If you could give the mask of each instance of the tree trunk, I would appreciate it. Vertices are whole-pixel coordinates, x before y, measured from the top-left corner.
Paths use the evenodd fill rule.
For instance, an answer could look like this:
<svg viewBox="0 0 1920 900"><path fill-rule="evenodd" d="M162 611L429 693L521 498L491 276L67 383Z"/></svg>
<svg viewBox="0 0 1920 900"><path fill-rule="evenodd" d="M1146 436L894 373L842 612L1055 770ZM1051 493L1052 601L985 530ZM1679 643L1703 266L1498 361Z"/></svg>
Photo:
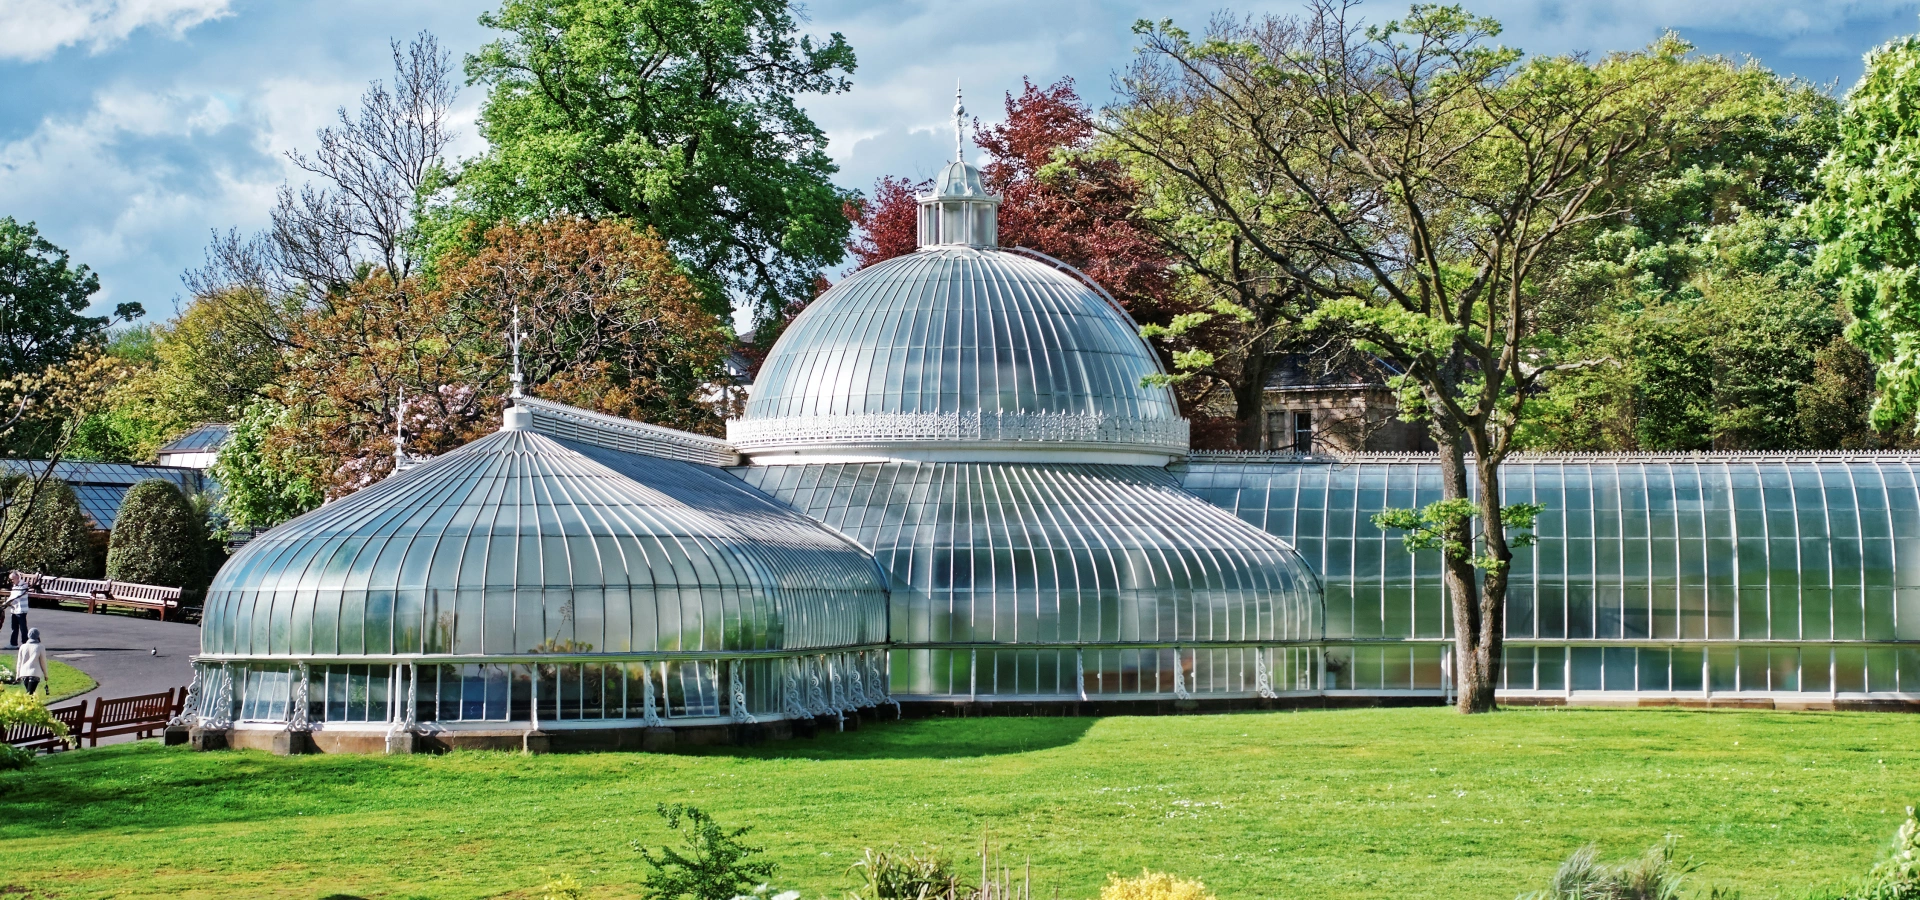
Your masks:
<svg viewBox="0 0 1920 900"><path fill-rule="evenodd" d="M1238 423L1237 440L1241 450L1261 450L1263 439L1267 431L1264 406L1265 385L1271 366L1271 358L1263 341L1255 341L1248 350L1241 368L1240 378L1233 386L1236 419ZM1271 451L1285 448L1269 447Z"/></svg>
<svg viewBox="0 0 1920 900"><path fill-rule="evenodd" d="M1486 602L1489 588L1475 568L1472 558L1473 527L1471 520L1464 520L1443 537L1455 546L1470 548L1462 559L1443 551L1444 580L1451 603L1455 640L1453 674L1457 695L1457 710L1465 715L1496 710L1494 693L1497 680L1498 654L1497 629L1490 630L1501 618L1496 607L1490 616ZM1465 435L1442 434L1435 428L1442 474L1443 499L1470 499ZM1505 577L1499 583L1500 599L1504 599ZM1489 647L1488 634L1497 635Z"/></svg>

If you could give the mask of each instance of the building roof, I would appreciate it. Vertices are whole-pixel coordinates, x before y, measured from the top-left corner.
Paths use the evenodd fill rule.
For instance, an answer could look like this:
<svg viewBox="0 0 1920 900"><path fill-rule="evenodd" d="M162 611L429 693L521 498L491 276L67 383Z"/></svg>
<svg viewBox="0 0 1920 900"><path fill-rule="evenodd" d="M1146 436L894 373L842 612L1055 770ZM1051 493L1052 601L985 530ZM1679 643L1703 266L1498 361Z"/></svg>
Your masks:
<svg viewBox="0 0 1920 900"><path fill-rule="evenodd" d="M80 461L63 461L56 464L54 475L72 486L82 509L100 530L112 530L126 492L134 485L144 480L159 479L171 482L185 494L191 495L213 488L213 483L199 470L194 468ZM32 476L44 471L44 460L0 459L0 470Z"/></svg>
<svg viewBox="0 0 1920 900"><path fill-rule="evenodd" d="M222 569L210 589L204 627L207 654L514 654L755 651L871 644L885 640L885 586L869 558L849 542L714 468L549 437L536 431L508 428L396 475L256 537Z"/></svg>
<svg viewBox="0 0 1920 900"><path fill-rule="evenodd" d="M1270 369L1265 384L1266 391L1300 391L1342 389L1385 389L1387 378L1400 370L1391 363L1376 356L1355 351L1347 351L1329 354L1292 353L1283 355Z"/></svg>
<svg viewBox="0 0 1920 900"><path fill-rule="evenodd" d="M895 644L952 643L1041 644L1104 643L1187 643L1307 640L1321 637L1321 598L1317 579L1290 545L1185 492L1163 468L1136 466L892 462L888 463L755 466L729 470L869 549L889 575Z"/></svg>
<svg viewBox="0 0 1920 900"><path fill-rule="evenodd" d="M1170 389L1142 381L1162 371L1158 358L1119 308L1066 270L1016 253L948 244L927 247L854 273L812 302L784 333L762 367L744 416L729 425L729 440L746 454L827 446L978 448L1008 449L1074 445L1094 451L1146 451L1176 456L1186 451L1187 429Z"/></svg>
<svg viewBox="0 0 1920 900"><path fill-rule="evenodd" d="M157 452L161 454L181 453L214 452L225 444L231 433L231 425L224 423L208 423L197 426L160 448Z"/></svg>

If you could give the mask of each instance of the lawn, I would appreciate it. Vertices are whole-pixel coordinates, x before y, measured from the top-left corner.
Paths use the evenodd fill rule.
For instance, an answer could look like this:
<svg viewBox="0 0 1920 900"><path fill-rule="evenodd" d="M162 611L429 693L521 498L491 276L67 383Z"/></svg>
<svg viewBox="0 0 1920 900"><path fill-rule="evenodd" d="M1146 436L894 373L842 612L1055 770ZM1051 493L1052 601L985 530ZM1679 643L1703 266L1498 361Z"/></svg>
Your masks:
<svg viewBox="0 0 1920 900"><path fill-rule="evenodd" d="M65 663L55 660L46 660L48 675L47 683L41 688L40 698L44 701L52 703L93 690L98 683L85 673ZM24 690L18 685L4 685L0 690L11 691ZM11 664L10 659L3 662Z"/></svg>
<svg viewBox="0 0 1920 900"><path fill-rule="evenodd" d="M775 885L837 899L854 883L846 868L863 847L933 842L969 864L983 834L1010 864L1032 863L1038 896L1092 898L1106 873L1152 868L1201 878L1223 898L1509 898L1540 885L1563 856L1592 840L1611 858L1636 854L1670 834L1701 865L1694 883L1738 887L1746 900L1803 895L1865 873L1920 790L1920 717L1890 714L1523 710L1467 719L1438 708L1142 718L924 720L882 724L857 733L682 755L610 754L532 757L477 753L391 758L193 752L146 743L63 754L25 772L0 775L0 897L23 888L62 898L132 896L320 898L338 894L372 898L538 897L544 874L575 873L600 897L637 897L644 868L629 841L658 844L667 836L653 809L661 800L695 803L727 824L747 824L780 866Z"/></svg>

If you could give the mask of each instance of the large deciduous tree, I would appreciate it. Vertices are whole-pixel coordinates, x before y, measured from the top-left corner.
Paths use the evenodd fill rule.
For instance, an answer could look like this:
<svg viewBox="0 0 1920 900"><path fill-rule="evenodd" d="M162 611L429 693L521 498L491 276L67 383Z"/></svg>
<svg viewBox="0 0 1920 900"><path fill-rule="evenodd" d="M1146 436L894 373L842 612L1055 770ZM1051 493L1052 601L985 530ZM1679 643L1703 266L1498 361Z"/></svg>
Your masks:
<svg viewBox="0 0 1920 900"><path fill-rule="evenodd" d="M1876 424L1886 427L1910 421L1920 409L1920 224L1920 79L1920 34L1891 41L1868 54L1864 74L1848 94L1840 117L1838 142L1818 167L1819 194L1806 207L1805 218L1819 245L1815 266L1821 275L1835 279L1854 318L1848 333L1879 365L1877 380L1880 393L1872 414Z"/></svg>
<svg viewBox="0 0 1920 900"><path fill-rule="evenodd" d="M1401 21L1368 27L1350 19L1348 5L1320 1L1302 18L1216 19L1206 37L1197 40L1168 23L1137 26L1144 45L1109 119L1109 136L1142 176L1173 185L1191 204L1182 231L1211 240L1214 269L1228 282L1258 280L1240 303L1254 301L1307 327L1338 328L1365 350L1397 363L1403 410L1425 417L1437 446L1444 499L1422 511L1397 510L1376 521L1408 532L1408 545L1440 549L1456 641L1452 670L1462 712L1493 710L1503 639L1508 573L1515 546L1528 543L1535 505L1504 505L1500 465L1510 452L1523 402L1545 373L1584 362L1558 358L1536 329L1541 285L1588 224L1621 216L1632 206L1624 186L1670 164L1675 149L1719 127L1718 105L1734 88L1698 84L1716 71L1688 67L1686 45L1669 37L1643 53L1618 54L1593 63L1576 57L1527 57L1491 43L1499 26L1454 7L1417 6Z"/></svg>
<svg viewBox="0 0 1920 900"><path fill-rule="evenodd" d="M796 13L786 0L509 0L480 21L507 34L467 60L469 78L490 87L480 126L492 148L460 173L462 201L451 213L487 224L567 213L626 218L657 231L690 271L707 280L707 303L716 314L726 314L728 289L771 314L787 301L807 299L815 273L840 259L848 227L842 208L849 196L829 181L836 169L825 151L826 137L796 102L800 95L842 93L855 64L854 52L837 32L821 42L799 34Z"/></svg>
<svg viewBox="0 0 1920 900"><path fill-rule="evenodd" d="M92 316L85 314L92 297L99 289L98 277L85 265L73 266L66 252L41 236L33 222L21 223L10 217L0 217L0 378L33 373L68 359L80 345L100 336L112 322L134 319L145 313L139 303L119 303L111 316Z"/></svg>

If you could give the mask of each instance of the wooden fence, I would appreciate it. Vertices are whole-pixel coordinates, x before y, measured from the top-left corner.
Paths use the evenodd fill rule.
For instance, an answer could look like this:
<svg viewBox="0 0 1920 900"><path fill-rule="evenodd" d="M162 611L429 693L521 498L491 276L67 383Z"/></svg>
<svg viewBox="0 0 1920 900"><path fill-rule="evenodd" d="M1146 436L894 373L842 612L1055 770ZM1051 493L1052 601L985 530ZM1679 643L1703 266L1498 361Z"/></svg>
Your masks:
<svg viewBox="0 0 1920 900"><path fill-rule="evenodd" d="M168 721L181 712L188 689L181 687L159 693L117 698L101 698L48 709L54 718L67 725L74 745L98 746L99 738L132 733L142 738L151 737L165 730ZM7 727L4 741L17 747L53 751L68 749L69 743L49 729L37 726L16 725Z"/></svg>

